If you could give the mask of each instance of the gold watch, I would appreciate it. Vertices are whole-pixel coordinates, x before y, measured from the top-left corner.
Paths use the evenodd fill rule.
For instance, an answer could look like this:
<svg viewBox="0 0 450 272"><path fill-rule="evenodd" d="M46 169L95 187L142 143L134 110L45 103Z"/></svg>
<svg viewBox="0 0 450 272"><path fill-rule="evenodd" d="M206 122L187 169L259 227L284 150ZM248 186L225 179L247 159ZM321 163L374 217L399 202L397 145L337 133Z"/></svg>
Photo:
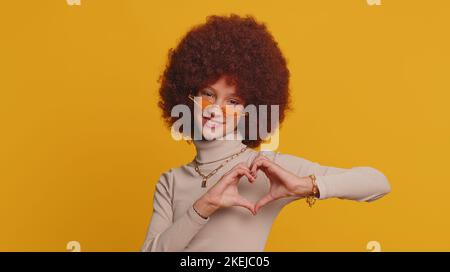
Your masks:
<svg viewBox="0 0 450 272"><path fill-rule="evenodd" d="M311 195L307 196L306 199L307 204L311 207L313 206L316 200L319 196L319 192L316 181L316 178L314 174L308 175L309 178L311 178L313 186L312 189Z"/></svg>

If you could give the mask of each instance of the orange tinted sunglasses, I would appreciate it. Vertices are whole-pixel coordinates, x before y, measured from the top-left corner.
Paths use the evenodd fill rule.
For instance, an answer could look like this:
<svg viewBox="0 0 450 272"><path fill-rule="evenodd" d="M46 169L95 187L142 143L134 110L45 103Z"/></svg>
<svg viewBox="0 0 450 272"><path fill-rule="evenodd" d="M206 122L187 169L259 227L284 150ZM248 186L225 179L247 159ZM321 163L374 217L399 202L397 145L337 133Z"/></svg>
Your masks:
<svg viewBox="0 0 450 272"><path fill-rule="evenodd" d="M233 116L231 115L238 116L244 116L248 114L248 112L242 112L242 109L239 108L235 106L227 106L221 105L220 107L222 111L225 116ZM209 106L213 105L213 103L207 99L203 98L202 99L199 95L201 103L198 102L192 94L189 94L189 99L190 99L199 106L203 110Z"/></svg>

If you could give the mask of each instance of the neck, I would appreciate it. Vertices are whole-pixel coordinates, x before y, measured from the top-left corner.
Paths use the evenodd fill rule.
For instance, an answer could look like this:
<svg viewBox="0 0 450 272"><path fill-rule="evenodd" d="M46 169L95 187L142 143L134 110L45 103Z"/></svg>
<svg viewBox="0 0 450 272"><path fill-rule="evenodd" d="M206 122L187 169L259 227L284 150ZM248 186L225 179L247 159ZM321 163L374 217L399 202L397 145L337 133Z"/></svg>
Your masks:
<svg viewBox="0 0 450 272"><path fill-rule="evenodd" d="M247 145L242 143L242 139L234 140L236 139L232 139L218 138L220 139L208 140L194 140L193 142L195 146L197 154L196 157L196 161L201 164L210 163L222 160L238 152Z"/></svg>

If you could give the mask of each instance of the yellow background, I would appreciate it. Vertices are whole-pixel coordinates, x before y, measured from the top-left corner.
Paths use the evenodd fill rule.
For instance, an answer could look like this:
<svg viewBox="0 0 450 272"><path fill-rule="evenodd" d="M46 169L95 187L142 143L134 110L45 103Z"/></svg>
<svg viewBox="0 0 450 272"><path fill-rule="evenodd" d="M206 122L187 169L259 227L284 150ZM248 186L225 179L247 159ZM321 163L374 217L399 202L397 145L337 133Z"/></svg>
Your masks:
<svg viewBox="0 0 450 272"><path fill-rule="evenodd" d="M211 14L251 14L268 25L288 60L295 109L282 126L279 151L337 167L368 165L383 171L391 183L392 193L374 203L361 203L336 199L320 201L311 209L302 201L294 202L284 209L273 226L266 251L366 251L368 241L379 241L382 251L450 251L450 226L449 207L450 179L449 162L450 146L449 25L450 1L383 0L381 6L369 6L365 0L295 1L161 1L81 0L81 6L68 6L65 0L19 1L2 1L0 11L0 251L66 251L66 244L73 240L80 242L82 251L138 251L143 243L151 214L154 185L162 172L190 161L195 154L193 146L173 140L163 126L157 106L157 80L164 67L168 49L175 46L183 34Z"/></svg>

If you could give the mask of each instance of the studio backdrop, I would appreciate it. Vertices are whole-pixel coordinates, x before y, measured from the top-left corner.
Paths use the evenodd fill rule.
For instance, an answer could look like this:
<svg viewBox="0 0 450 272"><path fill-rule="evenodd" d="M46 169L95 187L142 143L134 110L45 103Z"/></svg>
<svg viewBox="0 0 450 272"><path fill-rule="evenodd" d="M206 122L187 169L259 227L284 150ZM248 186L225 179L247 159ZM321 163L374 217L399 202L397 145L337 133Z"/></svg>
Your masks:
<svg viewBox="0 0 450 272"><path fill-rule="evenodd" d="M155 185L161 173L191 161L196 149L184 141L176 141L164 126L158 106L158 79L165 68L169 49L174 47L191 27L203 23L208 15L249 14L267 25L285 56L291 76L290 83L293 110L287 114L280 131L278 151L302 157L322 164L345 168L368 165L381 170L389 180L392 190L386 197L371 203L332 199L318 201L311 209L303 201L291 203L282 210L271 230L265 251L450 251L450 204L448 199L450 192L449 156L450 152L450 55L449 50L450 2L442 0L427 1L395 0L228 1L66 0L25 1L10 0L0 3L0 251L139 251L145 237L152 211L152 201Z"/></svg>

